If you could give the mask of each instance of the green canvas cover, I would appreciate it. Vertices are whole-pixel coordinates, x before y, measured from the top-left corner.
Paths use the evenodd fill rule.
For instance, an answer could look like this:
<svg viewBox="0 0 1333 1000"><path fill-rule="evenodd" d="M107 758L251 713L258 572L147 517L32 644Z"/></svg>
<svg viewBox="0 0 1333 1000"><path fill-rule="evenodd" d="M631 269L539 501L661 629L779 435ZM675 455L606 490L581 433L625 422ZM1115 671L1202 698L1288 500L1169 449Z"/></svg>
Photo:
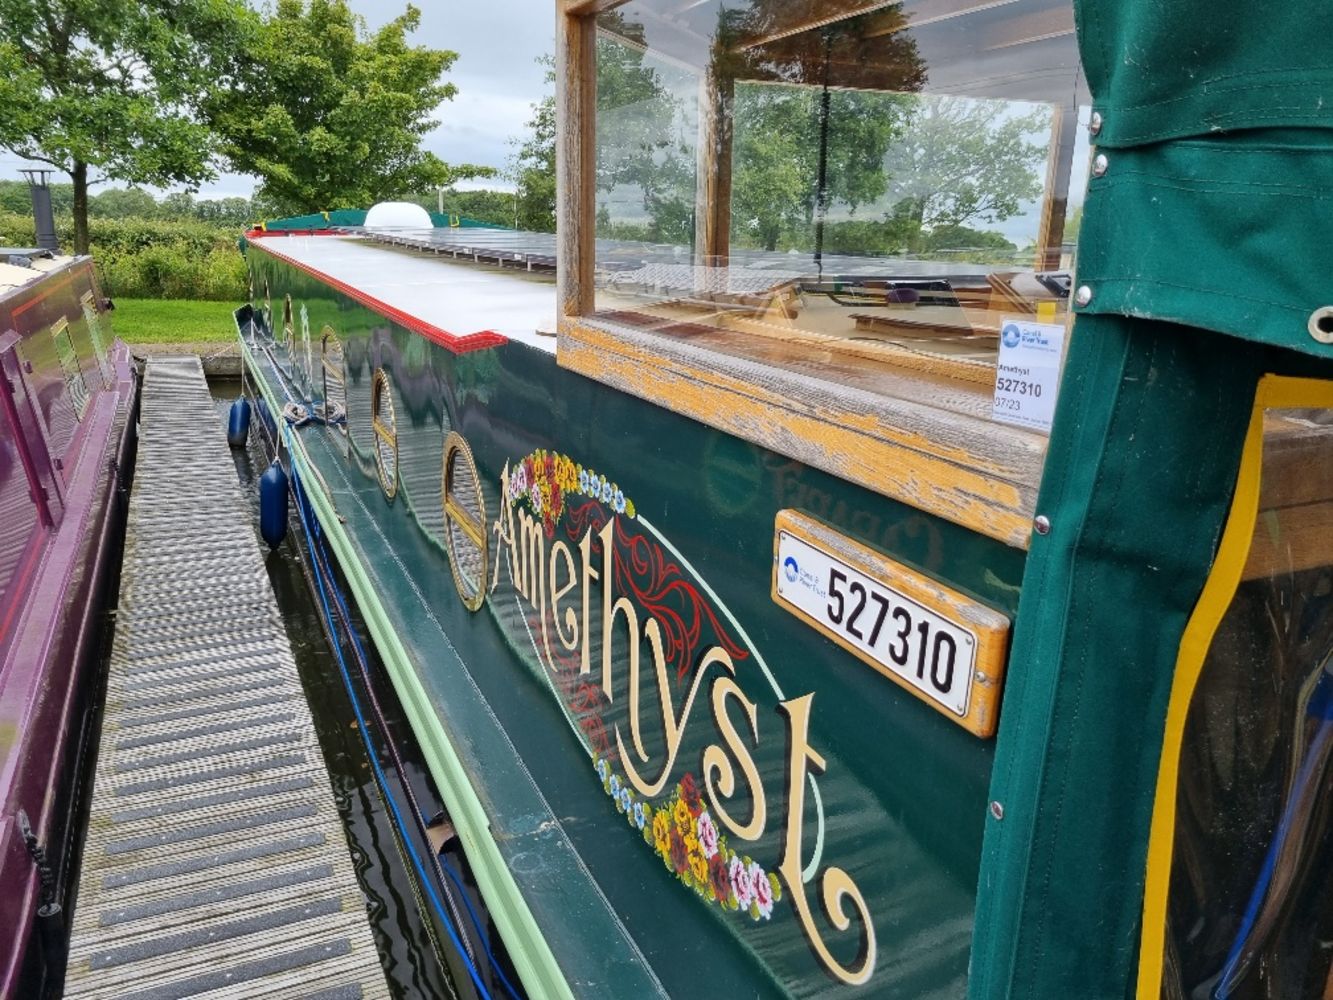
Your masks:
<svg viewBox="0 0 1333 1000"><path fill-rule="evenodd" d="M1307 331L1312 312L1333 302L1333 257L1327 237L1333 198L1333 71L1313 43L1333 30L1333 4L1311 0L1260 9L1245 0L1075 0L1080 48L1102 128L1095 141L1108 169L1089 185L1075 282L1093 292L1075 322L1037 510L1051 521L1050 532L1033 536L1015 631L992 781L969 985L971 997L1125 997L1133 993L1139 939L1146 846L1167 701L1182 633L1207 576L1230 502L1257 381L1266 371L1333 378L1333 350Z"/></svg>
<svg viewBox="0 0 1333 1000"><path fill-rule="evenodd" d="M1300 0L1266 7L1243 0L1172 0L1168 3L1086 0L1076 3L1081 55L1101 124L1094 140L1106 161L1106 172L1089 182L1077 277L1094 295L1082 312L1163 319L1333 358L1333 346L1316 341L1307 330L1312 313L1333 303L1333 255L1328 234L1333 218L1333 66L1315 41L1333 34L1333 5L1324 0Z"/></svg>

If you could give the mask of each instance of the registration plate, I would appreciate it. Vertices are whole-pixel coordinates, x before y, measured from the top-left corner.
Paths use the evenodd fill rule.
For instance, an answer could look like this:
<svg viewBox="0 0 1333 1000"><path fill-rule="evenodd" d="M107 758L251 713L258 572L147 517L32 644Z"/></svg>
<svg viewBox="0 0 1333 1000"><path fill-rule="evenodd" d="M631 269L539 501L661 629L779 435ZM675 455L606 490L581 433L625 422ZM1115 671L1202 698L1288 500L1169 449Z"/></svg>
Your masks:
<svg viewBox="0 0 1333 1000"><path fill-rule="evenodd" d="M976 732L987 735L994 730L994 707L1008 626L1006 617L860 545L797 513L782 512L775 544L774 600L883 673ZM986 705L974 704L979 688Z"/></svg>

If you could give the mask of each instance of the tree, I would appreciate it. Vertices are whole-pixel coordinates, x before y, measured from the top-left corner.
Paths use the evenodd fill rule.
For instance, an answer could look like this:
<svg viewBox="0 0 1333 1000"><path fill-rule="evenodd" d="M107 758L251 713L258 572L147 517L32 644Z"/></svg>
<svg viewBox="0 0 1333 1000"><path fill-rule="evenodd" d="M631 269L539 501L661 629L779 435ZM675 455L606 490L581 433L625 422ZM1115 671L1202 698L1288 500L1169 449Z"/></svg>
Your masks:
<svg viewBox="0 0 1333 1000"><path fill-rule="evenodd" d="M0 210L28 216L32 209L29 186L25 181L0 180ZM57 214L69 214L72 208L73 196L72 184L52 183L49 187L53 210Z"/></svg>
<svg viewBox="0 0 1333 1000"><path fill-rule="evenodd" d="M450 167L421 147L422 138L438 124L431 114L457 90L440 79L457 57L455 52L410 45L407 37L419 27L420 13L414 6L373 33L343 0L278 0L276 7L260 21L249 49L235 54L236 86L210 94L206 116L221 138L223 156L234 171L260 176L259 200L283 213L300 213L351 206L367 206L379 200L432 190L450 181Z"/></svg>
<svg viewBox="0 0 1333 1000"><path fill-rule="evenodd" d="M256 220L250 199L238 197L215 199L200 199L194 203L194 216L201 221L231 227L243 227Z"/></svg>
<svg viewBox="0 0 1333 1000"><path fill-rule="evenodd" d="M157 218L161 214L157 202L151 194L139 188L107 189L90 198L90 211L92 215L103 218Z"/></svg>
<svg viewBox="0 0 1333 1000"><path fill-rule="evenodd" d="M510 164L510 172L516 186L513 208L513 223L516 228L539 232L554 232L556 199L556 112L554 95L549 93L531 106L532 116L526 124L528 134L525 140L511 140L517 148ZM538 62L546 66L545 83L549 86L554 83L554 60L549 54L539 58Z"/></svg>
<svg viewBox="0 0 1333 1000"><path fill-rule="evenodd" d="M156 186L193 185L211 177L212 134L195 114L199 96L230 81L220 64L222 54L236 48L249 15L241 0L0 0L0 145L24 158L46 163L67 174L73 183L74 250L87 252L89 185L109 178Z"/></svg>

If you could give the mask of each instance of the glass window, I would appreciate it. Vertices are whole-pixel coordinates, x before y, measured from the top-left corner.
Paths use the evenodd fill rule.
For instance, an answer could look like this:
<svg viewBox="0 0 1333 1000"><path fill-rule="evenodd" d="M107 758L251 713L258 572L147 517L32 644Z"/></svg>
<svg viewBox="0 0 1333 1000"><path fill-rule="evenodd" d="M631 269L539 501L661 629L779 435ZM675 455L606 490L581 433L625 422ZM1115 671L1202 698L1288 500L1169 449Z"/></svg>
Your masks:
<svg viewBox="0 0 1333 1000"><path fill-rule="evenodd" d="M22 452L25 448L21 430L14 427L6 409L0 406L0 523L3 527L3 534L0 538L0 597L8 606L16 606L18 594L11 592L17 567L30 542L31 535L38 527L38 512L33 500L33 486L25 470ZM0 625L0 651L4 648L10 636L8 627Z"/></svg>
<svg viewBox="0 0 1333 1000"><path fill-rule="evenodd" d="M63 318L54 324L51 331L69 399L76 418L81 421L89 401L89 393L73 343L67 321Z"/></svg>
<svg viewBox="0 0 1333 1000"><path fill-rule="evenodd" d="M860 388L887 391L889 371L930 355L929 370L985 385L1004 317L1065 321L1088 149L1078 122L1089 102L1078 64L1071 4L1044 0L918 0L914 2L774 0L633 0L598 16L596 119L596 317Z"/></svg>
<svg viewBox="0 0 1333 1000"><path fill-rule="evenodd" d="M1268 410L1266 415L1257 518L1241 580L1208 649L1186 716L1175 802L1175 831L1169 889L1163 996L1256 1000L1278 997L1326 997L1333 983L1333 861L1333 769L1333 553L1333 410Z"/></svg>
<svg viewBox="0 0 1333 1000"><path fill-rule="evenodd" d="M398 488L398 450L395 412L389 378L383 368L376 368L372 384L372 425L375 436L376 465L378 478L386 497L393 500Z"/></svg>
<svg viewBox="0 0 1333 1000"><path fill-rule="evenodd" d="M107 350L101 327L101 318L96 308L92 292L86 292L80 299L83 314L103 385L108 388L112 384L114 373L108 358Z"/></svg>

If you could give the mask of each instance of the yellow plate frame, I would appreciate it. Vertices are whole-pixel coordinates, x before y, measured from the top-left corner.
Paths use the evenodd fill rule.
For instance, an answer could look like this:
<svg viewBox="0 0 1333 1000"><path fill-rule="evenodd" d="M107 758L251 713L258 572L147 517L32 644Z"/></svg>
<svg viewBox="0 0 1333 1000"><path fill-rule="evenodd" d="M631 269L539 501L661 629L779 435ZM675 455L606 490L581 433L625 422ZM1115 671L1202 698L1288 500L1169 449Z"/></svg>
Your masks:
<svg viewBox="0 0 1333 1000"><path fill-rule="evenodd" d="M959 717L819 621L806 615L779 597L775 557L770 595L776 604L852 654L909 693L975 735L987 739L995 734L1007 657L1010 622L1006 615L920 573L796 510L784 509L775 517L774 556L783 532L831 555L915 601L975 635L977 643L966 716Z"/></svg>
<svg viewBox="0 0 1333 1000"><path fill-rule="evenodd" d="M1333 408L1333 381L1269 375L1259 380L1244 445L1235 494L1214 565L1182 638L1168 706L1148 845L1137 991L1138 1000L1160 1000L1164 967L1166 916L1174 847L1179 760L1189 708L1212 640L1235 595L1249 556L1259 508L1263 451L1263 416L1268 409Z"/></svg>

